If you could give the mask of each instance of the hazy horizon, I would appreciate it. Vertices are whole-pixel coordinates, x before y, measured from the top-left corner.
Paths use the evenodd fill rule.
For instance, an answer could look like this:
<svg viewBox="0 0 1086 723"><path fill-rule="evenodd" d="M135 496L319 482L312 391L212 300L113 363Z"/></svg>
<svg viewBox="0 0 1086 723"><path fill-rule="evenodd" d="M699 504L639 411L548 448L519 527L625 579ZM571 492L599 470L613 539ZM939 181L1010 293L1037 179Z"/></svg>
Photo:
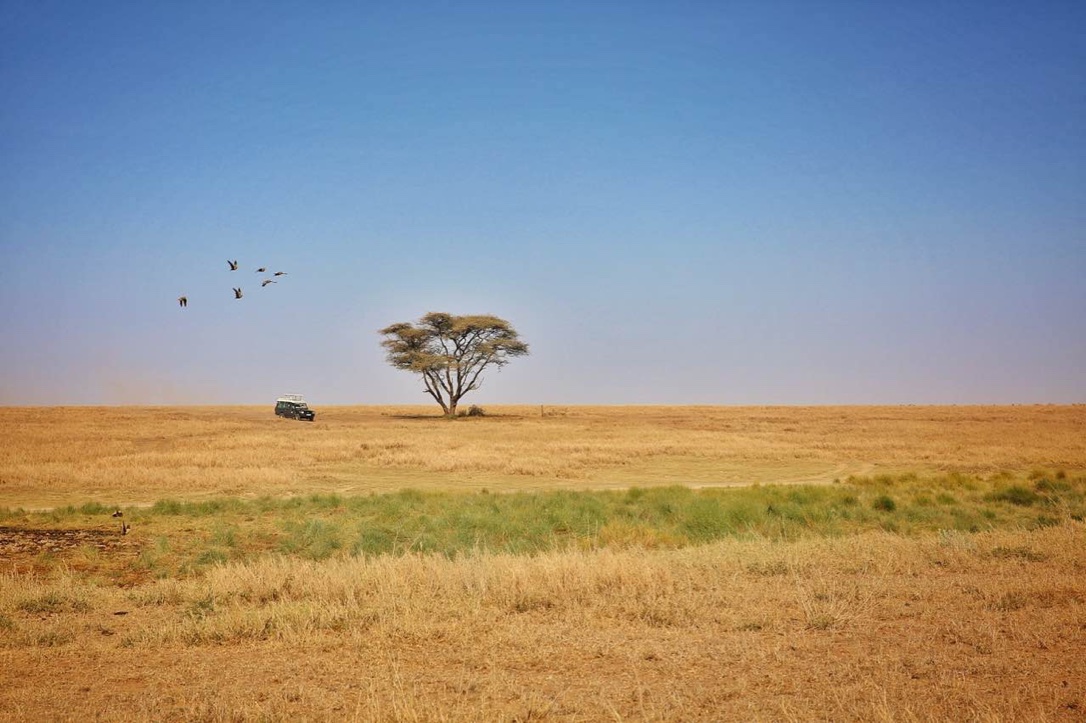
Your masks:
<svg viewBox="0 0 1086 723"><path fill-rule="evenodd" d="M1085 403L969 403L965 404L951 403L825 404L777 404L639 403L583 404L578 402L541 404L533 403L504 402L486 405L483 410L500 416L502 408L523 407L533 411L539 407L549 414L570 408L699 408L748 408L752 409L793 408L890 408L903 407L926 408L950 407L971 408L1054 407L1079 407ZM231 404L199 403L137 403L121 402L99 403L95 402L55 404L0 404L0 408L15 409L98 408L183 408L253 407L273 409L276 403L274 398L269 401ZM308 404L315 411L331 409L361 407L388 408L418 407L432 412L435 417L443 417L441 409L434 401L379 404L367 403L348 403ZM464 409L474 403L469 394L463 402Z"/></svg>
<svg viewBox="0 0 1086 723"><path fill-rule="evenodd" d="M281 393L302 392L314 406L432 404L417 378L386 365L377 329L433 311L495 314L511 322L532 348L463 400L474 404L810 406L842 405L1069 404L1086 402L1086 10L1082 3L632 2L337 4L0 2L0 394L0 406L271 404Z"/></svg>

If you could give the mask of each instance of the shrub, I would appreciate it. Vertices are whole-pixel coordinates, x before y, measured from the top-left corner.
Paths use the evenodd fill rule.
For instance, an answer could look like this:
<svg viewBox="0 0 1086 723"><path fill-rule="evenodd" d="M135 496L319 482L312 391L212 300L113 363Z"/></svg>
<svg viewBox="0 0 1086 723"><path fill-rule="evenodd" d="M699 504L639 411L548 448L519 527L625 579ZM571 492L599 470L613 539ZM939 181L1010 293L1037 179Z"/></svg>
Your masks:
<svg viewBox="0 0 1086 723"><path fill-rule="evenodd" d="M885 495L881 495L875 499L872 504L873 509L888 512L893 512L896 508L896 504L892 497Z"/></svg>
<svg viewBox="0 0 1086 723"><path fill-rule="evenodd" d="M1035 503L1039 499L1039 495L1034 491L1020 485L1012 485L985 496L985 501L1004 502L1019 506L1029 506Z"/></svg>
<svg viewBox="0 0 1086 723"><path fill-rule="evenodd" d="M1072 485L1063 478L1056 477L1058 481L1054 481L1047 478L1038 479L1034 485L1035 491L1039 493L1052 493L1067 492L1072 489Z"/></svg>

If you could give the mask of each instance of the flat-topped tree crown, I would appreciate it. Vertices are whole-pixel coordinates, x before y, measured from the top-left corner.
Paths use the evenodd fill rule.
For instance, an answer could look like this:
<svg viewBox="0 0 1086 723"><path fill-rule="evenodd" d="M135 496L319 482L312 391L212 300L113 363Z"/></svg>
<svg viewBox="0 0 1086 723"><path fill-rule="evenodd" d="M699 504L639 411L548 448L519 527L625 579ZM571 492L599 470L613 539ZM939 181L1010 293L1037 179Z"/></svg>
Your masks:
<svg viewBox="0 0 1086 723"><path fill-rule="evenodd" d="M393 367L419 374L423 379L426 392L440 405L447 416L455 416L460 398L481 386L483 371L489 367L503 367L511 358L528 354L528 345L519 339L518 333L508 321L492 315L467 315L459 316L441 312L430 312L414 323L403 322L391 325L379 331L385 338L381 343L386 350L386 358Z"/></svg>

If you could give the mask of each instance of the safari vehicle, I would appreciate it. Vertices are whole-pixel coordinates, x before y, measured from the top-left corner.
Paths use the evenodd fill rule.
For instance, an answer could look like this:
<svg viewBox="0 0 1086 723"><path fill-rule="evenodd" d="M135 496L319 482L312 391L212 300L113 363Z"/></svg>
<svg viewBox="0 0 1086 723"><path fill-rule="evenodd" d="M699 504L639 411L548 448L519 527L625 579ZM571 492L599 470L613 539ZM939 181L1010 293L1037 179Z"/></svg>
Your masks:
<svg viewBox="0 0 1086 723"><path fill-rule="evenodd" d="M277 399L275 410L275 414L282 417L313 422L315 417L315 412L309 408L302 395L298 394L288 394L282 396Z"/></svg>

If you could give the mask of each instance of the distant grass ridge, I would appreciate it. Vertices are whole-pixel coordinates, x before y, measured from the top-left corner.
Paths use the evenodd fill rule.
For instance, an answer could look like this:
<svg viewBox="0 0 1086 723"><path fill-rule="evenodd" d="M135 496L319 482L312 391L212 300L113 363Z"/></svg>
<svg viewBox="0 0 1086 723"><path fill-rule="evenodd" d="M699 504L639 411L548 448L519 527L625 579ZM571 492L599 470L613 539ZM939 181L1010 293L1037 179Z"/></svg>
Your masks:
<svg viewBox="0 0 1086 723"><path fill-rule="evenodd" d="M876 473L940 475L952 470L978 476L1009 471L1023 477L1036 468L1062 468L1072 476L1086 474L1086 405L993 407L684 407L668 406L566 407L499 406L451 424L425 407L323 407L314 425L302 425L276 417L269 406L250 407L89 407L0 409L0 505L44 509L95 499L145 506L160 500L209 500L255 493L278 497L315 493L384 494L407 488L435 491L548 491L685 485L700 486L819 483Z"/></svg>
<svg viewBox="0 0 1086 723"><path fill-rule="evenodd" d="M374 556L432 553L453 558L478 552L529 555L567 549L631 548L670 549L709 543L726 538L758 538L780 540L849 535L877 529L911 536L942 531L972 532L1049 526L1086 515L1086 477L1034 475L1024 481L1005 474L986 478L954 474L931 477L910 475L851 478L835 485L694 489L678 486L606 491L515 492L509 494L405 491L352 497L333 494L286 498L225 498L194 502L162 500L148 508L126 508L125 518L146 541L137 563L154 570L156 576L194 572L218 563L250 560L272 553L319 561L336 556ZM64 527L100 525L112 506L92 503L39 513L0 509L0 524Z"/></svg>

